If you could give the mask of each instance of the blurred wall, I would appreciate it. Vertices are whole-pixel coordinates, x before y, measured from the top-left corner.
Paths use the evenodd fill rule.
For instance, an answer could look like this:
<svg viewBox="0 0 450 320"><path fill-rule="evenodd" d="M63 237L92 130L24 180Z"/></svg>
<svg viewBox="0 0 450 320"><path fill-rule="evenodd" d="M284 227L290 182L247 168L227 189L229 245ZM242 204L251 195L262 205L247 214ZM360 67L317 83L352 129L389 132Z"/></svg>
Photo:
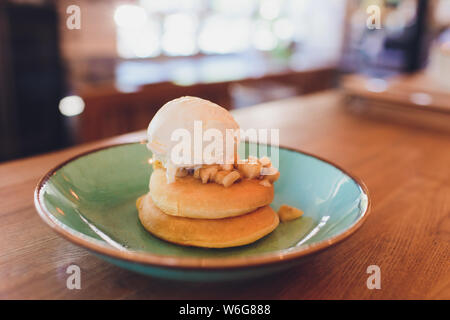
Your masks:
<svg viewBox="0 0 450 320"><path fill-rule="evenodd" d="M61 18L59 25L61 40L60 48L66 64L66 67L71 79L76 82L81 81L86 75L94 77L99 74L109 77L113 76L113 66L114 62L117 57L116 42L116 27L112 18L117 5L124 3L124 1L110 0L79 0L75 1L67 0L56 1L58 11ZM68 5L77 4L81 10L81 30L75 29L71 30L66 27L66 21L69 16L66 12ZM100 72L96 72L96 68L101 68Z"/></svg>

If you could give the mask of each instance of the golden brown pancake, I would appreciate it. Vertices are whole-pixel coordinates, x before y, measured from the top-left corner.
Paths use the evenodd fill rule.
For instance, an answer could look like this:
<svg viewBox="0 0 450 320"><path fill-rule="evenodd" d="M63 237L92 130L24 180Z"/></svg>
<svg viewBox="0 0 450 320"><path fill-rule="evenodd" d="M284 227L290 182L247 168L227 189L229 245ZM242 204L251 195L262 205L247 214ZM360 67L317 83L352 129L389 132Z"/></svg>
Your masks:
<svg viewBox="0 0 450 320"><path fill-rule="evenodd" d="M203 184L199 179L195 179L192 175L181 178L177 178L175 182L167 184L166 180L165 171L161 169L157 169L153 171L150 181L150 194L156 206L168 215L200 219L219 219L237 216L253 211L260 207L268 205L272 202L274 195L274 189L272 185L268 187L261 185L259 180L253 179L252 180L244 179L227 188L216 183L209 183Z"/></svg>
<svg viewBox="0 0 450 320"><path fill-rule="evenodd" d="M211 220L205 219L193 219L168 215L161 211L153 202L151 197L147 194L139 198L136 203L139 213L139 218L142 224L149 232L158 237L167 241L182 245L215 248L221 248L239 246L251 243L263 237L273 231L279 225L279 219L277 214L271 207L267 206L258 209L252 212L237 217Z"/></svg>

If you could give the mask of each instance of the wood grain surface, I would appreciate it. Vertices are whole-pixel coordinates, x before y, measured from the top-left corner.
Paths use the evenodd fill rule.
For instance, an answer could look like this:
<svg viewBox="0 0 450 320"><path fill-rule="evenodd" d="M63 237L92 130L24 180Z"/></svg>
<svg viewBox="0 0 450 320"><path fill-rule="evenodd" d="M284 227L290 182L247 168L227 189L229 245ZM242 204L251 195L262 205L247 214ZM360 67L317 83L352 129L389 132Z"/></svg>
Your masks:
<svg viewBox="0 0 450 320"><path fill-rule="evenodd" d="M145 136L140 132L27 159L0 164L0 298L87 299L296 299L450 299L450 135L410 124L393 122L387 118L371 117L369 113L356 114L349 111L340 92L329 91L322 93L269 103L236 111L234 115L242 127L280 128L281 144L322 156L340 165L361 178L367 185L372 198L372 212L365 224L349 239L315 256L307 263L295 269L254 281L216 284L192 284L153 279L118 268L61 238L41 221L33 206L33 192L38 179L51 168L71 156L98 146L118 142L138 140ZM72 263L81 267L81 290L67 290L66 285L66 269ZM365 284L369 275L365 272L370 264L381 267L381 290L369 290Z"/></svg>

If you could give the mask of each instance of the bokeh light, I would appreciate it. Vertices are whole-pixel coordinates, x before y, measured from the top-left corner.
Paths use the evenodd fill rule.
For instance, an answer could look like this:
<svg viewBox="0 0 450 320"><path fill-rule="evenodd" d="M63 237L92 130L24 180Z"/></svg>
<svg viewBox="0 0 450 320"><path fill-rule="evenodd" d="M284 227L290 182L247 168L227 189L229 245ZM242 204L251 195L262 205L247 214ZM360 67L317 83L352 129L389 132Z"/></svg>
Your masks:
<svg viewBox="0 0 450 320"><path fill-rule="evenodd" d="M65 116L69 117L74 116L81 114L84 110L85 106L85 104L82 98L78 96L73 95L71 96L67 96L60 100L59 107L60 112Z"/></svg>

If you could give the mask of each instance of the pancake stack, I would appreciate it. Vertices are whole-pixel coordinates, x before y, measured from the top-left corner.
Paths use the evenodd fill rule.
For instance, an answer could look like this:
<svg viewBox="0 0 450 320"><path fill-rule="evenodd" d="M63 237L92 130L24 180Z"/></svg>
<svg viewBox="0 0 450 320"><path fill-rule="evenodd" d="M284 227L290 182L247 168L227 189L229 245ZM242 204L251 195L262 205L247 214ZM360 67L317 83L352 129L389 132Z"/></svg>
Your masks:
<svg viewBox="0 0 450 320"><path fill-rule="evenodd" d="M168 184L165 169L156 167L151 175L150 184L150 192L137 200L137 206L141 223L152 234L167 241L181 245L214 248L221 248L245 245L253 242L272 232L279 225L279 218L277 214L269 205L272 201L274 196L274 189L272 184L264 184L260 178L241 178L228 187L214 182L203 183L201 179L195 178L192 174L176 178L174 182Z"/></svg>
<svg viewBox="0 0 450 320"><path fill-rule="evenodd" d="M150 180L148 193L137 200L140 221L146 230L159 238L182 245L215 248L233 247L249 244L263 237L275 229L279 223L279 217L269 206L274 196L273 184L280 174L267 157L259 159L252 157L244 161L238 159L237 152L240 140L240 128L228 110L212 102L196 97L182 97L170 101L160 108L151 121L147 131L148 141L147 146L153 153L153 170ZM200 140L200 148L195 147L199 143L198 138L208 140L205 136L207 132L214 133L214 149L203 149L203 144ZM181 143L183 152L182 163L178 157ZM183 140L172 139L174 135L180 137L190 137Z"/></svg>

